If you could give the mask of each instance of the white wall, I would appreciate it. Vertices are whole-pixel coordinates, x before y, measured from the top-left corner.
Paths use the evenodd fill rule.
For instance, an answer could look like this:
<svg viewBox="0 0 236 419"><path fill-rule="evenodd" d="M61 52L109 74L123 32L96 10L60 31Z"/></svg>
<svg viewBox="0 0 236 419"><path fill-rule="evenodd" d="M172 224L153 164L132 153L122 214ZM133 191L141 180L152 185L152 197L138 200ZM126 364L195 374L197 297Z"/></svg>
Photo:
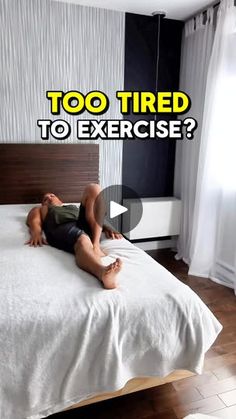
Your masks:
<svg viewBox="0 0 236 419"><path fill-rule="evenodd" d="M37 119L56 119L60 117L51 115L49 102L46 98L46 90L79 90L85 94L91 90L100 90L105 92L110 99L110 107L107 113L99 118L116 119L121 118L118 107L118 102L115 98L115 91L123 89L124 73L124 33L125 17L124 13L92 8L76 5L44 0L0 0L0 94L1 98L0 115L0 143L7 143L41 143L40 131L37 125ZM122 141L107 141L100 141L100 181L103 187L112 184L121 183L122 177ZM70 116L62 111L60 118L67 120L72 128L72 136L64 142L77 143L76 134L76 122L78 118L89 119L91 115L83 113L79 116ZM50 142L59 142L51 137Z"/></svg>

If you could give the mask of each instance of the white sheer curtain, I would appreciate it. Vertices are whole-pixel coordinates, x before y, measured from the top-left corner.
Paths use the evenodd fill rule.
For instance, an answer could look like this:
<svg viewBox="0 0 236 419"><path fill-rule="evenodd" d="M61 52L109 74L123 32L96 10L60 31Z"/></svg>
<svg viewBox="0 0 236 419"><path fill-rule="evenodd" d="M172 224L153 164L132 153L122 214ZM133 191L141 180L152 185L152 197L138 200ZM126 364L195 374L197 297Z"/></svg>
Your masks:
<svg viewBox="0 0 236 419"><path fill-rule="evenodd" d="M235 272L236 248L236 123L236 108L235 104L236 96L236 8L233 0L222 0L218 12L216 29L211 57L208 71L200 146L196 194L194 212L194 219L190 249L190 274L208 277L220 282L228 281L228 285L236 287Z"/></svg>
<svg viewBox="0 0 236 419"><path fill-rule="evenodd" d="M207 10L207 15L201 14L187 22L185 25L182 43L182 52L180 78L180 90L184 91L190 96L192 103L191 109L188 115L195 118L198 122L198 128L195 132L194 140L190 141L186 139L177 143L176 153L175 178L175 196L181 196L182 202L182 216L181 231L178 243L178 251L177 258L183 258L187 264L190 262L190 246L192 238L193 214L195 202L196 185L198 168L202 121L205 93L207 71L212 48L214 34L213 19L214 11L212 7ZM189 116L185 114L184 117Z"/></svg>

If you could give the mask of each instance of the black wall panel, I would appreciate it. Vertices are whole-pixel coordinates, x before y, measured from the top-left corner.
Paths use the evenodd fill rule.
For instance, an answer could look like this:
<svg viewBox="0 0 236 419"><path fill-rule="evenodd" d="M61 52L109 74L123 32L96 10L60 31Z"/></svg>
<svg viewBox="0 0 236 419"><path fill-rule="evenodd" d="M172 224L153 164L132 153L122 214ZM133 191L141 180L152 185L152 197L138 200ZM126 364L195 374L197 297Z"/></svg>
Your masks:
<svg viewBox="0 0 236 419"><path fill-rule="evenodd" d="M123 157L123 184L133 188L141 197L164 196L169 196L173 194L174 163L175 155L175 140L167 139L159 139L139 140L124 140ZM139 90L155 92L156 80L157 40L158 21L157 18L127 13L126 18L125 53L125 78L124 89L133 91ZM183 26L182 22L173 20L163 19L160 25L160 35L158 89L160 91L174 91L178 89L182 30ZM130 114L127 118L133 121L141 119L155 119L150 115L144 116ZM174 118L168 114L157 115L157 119L169 119Z"/></svg>

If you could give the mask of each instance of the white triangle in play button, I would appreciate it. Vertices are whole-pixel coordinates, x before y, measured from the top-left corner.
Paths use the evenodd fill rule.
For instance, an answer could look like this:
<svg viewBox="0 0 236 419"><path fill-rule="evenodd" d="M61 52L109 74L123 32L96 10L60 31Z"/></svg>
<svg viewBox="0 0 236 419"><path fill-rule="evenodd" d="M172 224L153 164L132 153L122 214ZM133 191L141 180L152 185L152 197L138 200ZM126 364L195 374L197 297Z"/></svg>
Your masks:
<svg viewBox="0 0 236 419"><path fill-rule="evenodd" d="M110 217L111 219L116 217L129 210L125 207L113 201L110 201Z"/></svg>

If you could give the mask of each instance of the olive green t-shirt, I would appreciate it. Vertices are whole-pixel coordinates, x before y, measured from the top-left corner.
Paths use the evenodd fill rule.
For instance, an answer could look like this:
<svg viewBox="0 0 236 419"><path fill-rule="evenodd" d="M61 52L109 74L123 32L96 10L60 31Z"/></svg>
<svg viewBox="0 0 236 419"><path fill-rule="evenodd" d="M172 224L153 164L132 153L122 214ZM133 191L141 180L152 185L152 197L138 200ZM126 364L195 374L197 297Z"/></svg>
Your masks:
<svg viewBox="0 0 236 419"><path fill-rule="evenodd" d="M79 213L79 209L77 206L73 205L64 205L60 206L50 206L49 208L49 212L53 214L56 224L62 224L67 222L76 221L78 220Z"/></svg>

